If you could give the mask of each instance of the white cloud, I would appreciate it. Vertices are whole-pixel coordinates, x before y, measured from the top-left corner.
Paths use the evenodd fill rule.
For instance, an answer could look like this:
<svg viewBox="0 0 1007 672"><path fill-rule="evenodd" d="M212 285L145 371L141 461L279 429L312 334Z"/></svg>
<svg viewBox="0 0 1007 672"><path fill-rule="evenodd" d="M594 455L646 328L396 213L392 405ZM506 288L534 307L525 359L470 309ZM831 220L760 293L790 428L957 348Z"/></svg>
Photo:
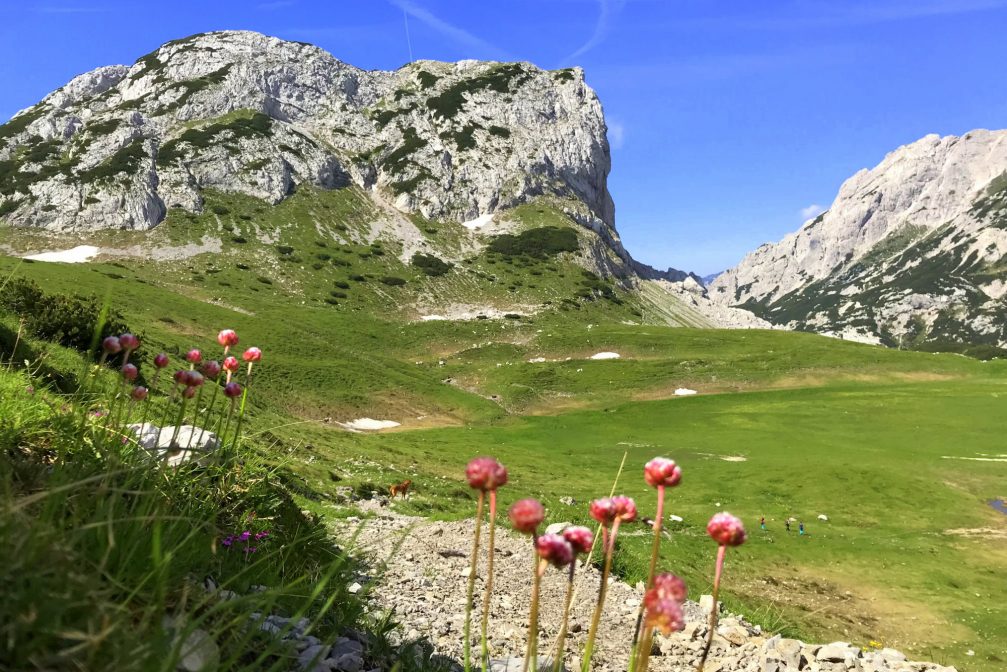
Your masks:
<svg viewBox="0 0 1007 672"><path fill-rule="evenodd" d="M607 36L610 29L612 18L622 9L625 4L626 0L598 0L600 10L599 17L591 37L580 47L561 61L565 64L570 63L585 53L594 48L603 42Z"/></svg>
<svg viewBox="0 0 1007 672"><path fill-rule="evenodd" d="M804 221L816 217L825 211L825 208L817 204L812 204L798 211L803 222Z"/></svg>
<svg viewBox="0 0 1007 672"><path fill-rule="evenodd" d="M388 0L391 4L401 9L407 14L423 23L429 27L451 39L458 44L476 52L468 56L472 57L479 55L488 56L498 60L506 61L513 60L505 51L466 30L446 22L411 0Z"/></svg>
<svg viewBox="0 0 1007 672"><path fill-rule="evenodd" d="M621 122L610 120L608 124L608 137L611 149L618 150L622 148L624 144L625 134L625 127Z"/></svg>

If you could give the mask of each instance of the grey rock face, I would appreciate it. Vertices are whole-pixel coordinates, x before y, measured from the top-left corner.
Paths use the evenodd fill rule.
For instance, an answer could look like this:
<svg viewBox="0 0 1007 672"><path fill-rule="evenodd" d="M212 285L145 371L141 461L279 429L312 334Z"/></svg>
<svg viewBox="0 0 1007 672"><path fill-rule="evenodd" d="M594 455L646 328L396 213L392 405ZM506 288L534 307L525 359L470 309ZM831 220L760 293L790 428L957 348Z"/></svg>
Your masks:
<svg viewBox="0 0 1007 672"><path fill-rule="evenodd" d="M860 171L844 183L830 209L776 244L766 244L748 255L739 265L716 277L710 285L710 299L726 305L745 305L775 323L893 345L904 337L917 340L990 341L1007 345L1007 327L1003 320L1004 279L1000 275L1000 262L1007 253L1007 131L976 130L961 137L931 135L891 153L874 169Z"/></svg>
<svg viewBox="0 0 1007 672"><path fill-rule="evenodd" d="M204 188L244 193L276 204L301 183L333 188L350 182L382 194L399 209L430 217L466 221L545 193L573 198L585 204L584 223L602 233L622 251L613 228L614 207L606 185L610 159L602 107L578 68L547 72L527 63L417 61L393 72L365 71L343 63L319 48L250 32L224 31L169 42L130 66L108 66L79 76L0 128L0 161L8 162L0 173L0 214L13 224L76 231L115 227L147 229L162 221L167 207L200 210Z"/></svg>

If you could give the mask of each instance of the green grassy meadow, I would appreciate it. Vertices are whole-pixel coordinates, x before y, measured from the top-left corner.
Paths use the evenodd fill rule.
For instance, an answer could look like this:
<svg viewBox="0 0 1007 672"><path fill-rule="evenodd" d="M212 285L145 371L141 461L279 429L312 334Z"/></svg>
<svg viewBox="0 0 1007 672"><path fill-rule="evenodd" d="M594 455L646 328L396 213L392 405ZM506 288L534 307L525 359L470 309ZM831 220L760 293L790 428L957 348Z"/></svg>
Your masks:
<svg viewBox="0 0 1007 672"><path fill-rule="evenodd" d="M237 198L220 198L227 215L203 214L180 233L181 218L150 235L175 236L178 246L215 229L222 216L250 241L255 219L297 207L269 243L225 243L222 252L173 261L122 259L79 265L27 263L0 257L0 277L28 276L49 291L93 293L108 300L144 338L146 353L173 352L202 342L209 351L217 328L230 327L264 351L248 428L262 457L289 472L301 506L327 517L351 515L352 507L336 495L346 485L366 496L406 477L415 481L415 497L395 505L401 511L450 519L470 515L474 501L462 478L465 462L475 455L492 454L509 466L512 480L502 495L505 504L524 496L541 497L552 521L587 522L587 501L607 493L624 454L629 454L619 490L637 498L643 514L653 510L654 494L642 483L642 465L656 454L675 458L684 467L684 482L670 494L670 512L681 516L663 550L663 566L686 576L694 598L709 590L715 549L703 531L710 514L724 508L746 520L751 540L728 557L726 592L728 603L773 630L820 641L877 642L970 671L990 672L1007 666L1007 517L988 506L988 500L1007 495L1007 463L956 459L1003 455L1007 396L1007 362L982 362L957 355L894 351L801 333L677 328L641 323L632 293L613 285L614 297L583 300L577 266L565 258L503 262L475 254L470 269L433 279L396 259L394 248L375 256L373 243L337 244L295 222L337 196L307 195L260 214ZM508 266L510 286L487 301L535 303L540 312L515 319L410 322L410 303L432 292L461 302L500 285L476 274ZM642 524L622 537L617 570L628 580L641 579L650 541ZM335 424L360 417L396 420L402 427L378 434L349 433ZM349 282L348 298L325 302L333 282ZM113 231L105 245L131 245L139 234ZM784 531L784 518L804 520L810 534ZM374 279L393 273L408 280L404 287L385 286ZM308 253L333 255L317 269L307 262ZM619 360L589 360L601 350L621 353ZM345 226L365 226L348 204ZM696 388L698 396L675 398L676 387ZM28 244L24 233L5 241L16 247ZM431 222L428 228L448 232L450 226ZM559 503L567 495L578 500L573 507Z"/></svg>

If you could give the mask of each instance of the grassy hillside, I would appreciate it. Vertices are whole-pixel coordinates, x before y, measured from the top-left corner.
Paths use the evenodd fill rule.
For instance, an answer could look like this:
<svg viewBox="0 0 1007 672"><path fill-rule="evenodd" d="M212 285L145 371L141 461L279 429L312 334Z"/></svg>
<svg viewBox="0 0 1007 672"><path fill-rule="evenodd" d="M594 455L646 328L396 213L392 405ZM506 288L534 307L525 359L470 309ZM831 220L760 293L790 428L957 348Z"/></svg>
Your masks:
<svg viewBox="0 0 1007 672"><path fill-rule="evenodd" d="M1006 367L1002 361L981 362L956 355L901 352L798 333L688 329L640 324L632 295L616 283L586 276L568 251L546 258L465 250L469 234L453 223L420 223L455 242L430 248L453 268L434 277L400 258L395 244L368 239L369 202L349 191L300 194L271 210L249 201L219 195L203 217L176 217L150 235L164 249L206 238L221 240L221 250L181 259L120 258L73 266L0 258L0 277L25 276L54 292L90 292L108 300L144 336L147 352L183 350L210 325L232 327L267 354L248 431L298 477L291 481L304 507L328 517L347 515L342 487L365 496L407 476L416 482L416 496L399 508L424 515L456 517L470 514L471 498L461 478L464 463L475 454L494 454L512 469L504 501L538 495L550 506L550 520L584 521L587 500L607 490L625 450L630 453L622 490L638 497L644 512L654 504L638 473L646 459L662 453L683 463L685 483L673 493L671 511L685 518L665 548L667 564L686 574L697 596L709 585L712 565L702 527L711 513L725 507L748 522L752 541L730 559L728 599L769 627L824 640L878 641L969 670L998 670L1007 660L1007 590L998 578L1007 559L1007 518L985 503L1003 493L1005 463L967 459L1000 454ZM532 306L524 316L421 322L418 303L432 296L440 306L458 303ZM335 424L364 416L401 422L400 430L376 435L348 433ZM646 537L626 536L621 573L639 578ZM520 231L559 225L555 211L534 209L514 214L525 219ZM97 244L126 249L142 240L140 233L112 232ZM313 216L338 207L340 230L318 231ZM39 248L39 239L23 232L5 232L7 245ZM789 515L806 522L810 536L787 535L782 522ZM696 397L674 398L678 386L700 391ZM618 352L619 360L589 360L602 351ZM558 503L562 495L578 499L575 508ZM381 283L385 276L403 278L405 285ZM761 515L769 521L765 534L756 528ZM61 237L50 249L78 242Z"/></svg>

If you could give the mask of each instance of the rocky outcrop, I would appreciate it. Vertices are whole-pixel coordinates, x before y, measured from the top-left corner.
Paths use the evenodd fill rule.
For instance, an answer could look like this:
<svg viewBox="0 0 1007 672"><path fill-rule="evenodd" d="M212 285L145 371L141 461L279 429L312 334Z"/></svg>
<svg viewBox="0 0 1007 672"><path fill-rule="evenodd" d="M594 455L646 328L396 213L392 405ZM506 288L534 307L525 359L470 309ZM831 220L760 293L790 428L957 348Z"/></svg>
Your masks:
<svg viewBox="0 0 1007 672"><path fill-rule="evenodd" d="M1007 347L1007 326L1004 322L1001 286L1007 245L1007 131L976 130L961 137L931 135L891 153L874 169L860 171L844 183L830 208L776 244L765 244L711 282L711 298L719 303L744 306L775 323L819 331L854 334L890 344L985 343Z"/></svg>
<svg viewBox="0 0 1007 672"><path fill-rule="evenodd" d="M77 231L116 227L146 229L160 223L168 206L199 210L203 188L240 192L275 204L303 183L333 188L350 182L382 193L400 209L433 218L467 221L540 195L557 195L583 202L585 223L601 232L622 251L614 231L614 207L606 186L610 160L602 107L578 68L547 72L527 63L417 61L392 72L364 71L340 61L321 49L249 32L224 31L169 42L130 66L106 66L80 76L0 127L0 216L12 224Z"/></svg>
<svg viewBox="0 0 1007 672"><path fill-rule="evenodd" d="M341 535L356 542L381 568L380 577L367 589L383 610L393 610L402 626L402 641L427 640L438 655L461 660L465 595L472 530L471 522L431 522L391 512L379 499L357 502L372 515L363 523L357 518L344 519L337 527ZM706 671L727 672L954 672L954 668L931 663L910 662L905 655L890 649L863 650L849 643L813 644L769 634L740 616L724 614L719 621ZM527 575L528 539L498 532L491 612L491 651L495 659L494 670L519 670L526 641L529 580ZM613 580L609 587L594 659L596 669L624 671L644 588ZM712 598L704 595L700 602L689 601L685 604L686 626L682 632L656 637L649 668L661 672L694 672L705 642ZM582 581L573 604L565 660L566 670L580 669L579 653L584 647L601 573L590 566L577 568ZM542 578L540 608L540 659L552 656L566 590L565 574L551 568ZM479 594L482 588L486 570L481 564L476 579ZM482 600L476 600L473 619L478 624Z"/></svg>

